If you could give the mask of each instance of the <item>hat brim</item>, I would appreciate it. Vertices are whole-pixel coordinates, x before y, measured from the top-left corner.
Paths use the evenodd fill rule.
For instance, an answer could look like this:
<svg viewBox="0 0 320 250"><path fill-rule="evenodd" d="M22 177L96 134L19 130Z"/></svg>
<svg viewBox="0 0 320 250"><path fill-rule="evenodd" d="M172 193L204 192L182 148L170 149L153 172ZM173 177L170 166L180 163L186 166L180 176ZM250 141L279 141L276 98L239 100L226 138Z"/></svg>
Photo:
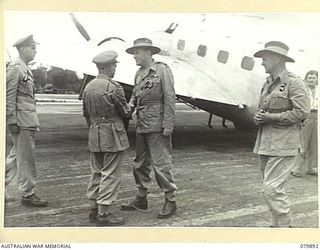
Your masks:
<svg viewBox="0 0 320 250"><path fill-rule="evenodd" d="M19 48L33 46L39 45L40 44L36 42L32 42L32 43L17 45L13 45L13 47Z"/></svg>
<svg viewBox="0 0 320 250"><path fill-rule="evenodd" d="M158 47L154 46L142 46L136 45L138 46L129 47L131 48L126 49L126 52L130 54L134 54L134 51L138 49L142 49L140 48L150 50L152 54L157 54L162 50Z"/></svg>
<svg viewBox="0 0 320 250"><path fill-rule="evenodd" d="M254 57L261 58L264 56L262 55L269 54L271 54L269 53L281 56L288 62L295 62L295 60L287 56L277 52L276 52L272 50L265 49L261 50L255 53L254 56Z"/></svg>
<svg viewBox="0 0 320 250"><path fill-rule="evenodd" d="M119 61L117 60L110 62L97 62L91 61L97 65L111 65L119 63Z"/></svg>

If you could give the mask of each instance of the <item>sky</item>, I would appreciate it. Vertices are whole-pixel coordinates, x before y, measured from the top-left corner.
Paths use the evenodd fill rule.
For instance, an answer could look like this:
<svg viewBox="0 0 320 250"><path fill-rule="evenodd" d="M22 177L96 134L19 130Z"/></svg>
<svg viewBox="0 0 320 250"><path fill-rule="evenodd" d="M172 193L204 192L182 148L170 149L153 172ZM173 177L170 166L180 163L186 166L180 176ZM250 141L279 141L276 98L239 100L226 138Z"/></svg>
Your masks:
<svg viewBox="0 0 320 250"><path fill-rule="evenodd" d="M4 35L5 47L11 49L11 45L20 38L29 34L34 34L34 38L41 44L59 45L70 45L84 42L82 37L71 20L68 12L45 12L5 11L4 22ZM119 13L79 12L72 12L86 29L91 38L100 41L106 37L111 36L119 36L133 39L147 33L155 31L165 30L177 16L173 14L152 14L130 13ZM200 15L196 14L188 16L189 21L195 19L200 19Z"/></svg>
<svg viewBox="0 0 320 250"><path fill-rule="evenodd" d="M153 14L131 13L82 12L72 12L86 30L93 41L89 43L83 38L74 25L68 12L24 11L6 11L4 17L4 27L5 61L15 60L18 55L16 50L12 45L22 37L33 34L35 41L39 43L37 47L37 53L35 61L45 65L58 66L62 68L70 68L71 70L88 71L84 73L96 72L95 66L91 64L87 64L77 61L72 58L79 57L79 51L83 60L90 62L92 57L98 52L95 45L107 37L116 36L123 38L128 42L126 46L133 44L133 40L139 37L145 37L147 33L158 31L163 31L170 25L173 20L177 20L177 15L171 13ZM186 16L180 16L178 20L186 20L189 22L201 20L201 14L193 14ZM63 57L68 54L68 58ZM116 47L110 46L118 49L118 45ZM125 47L120 49L124 51ZM73 65L71 69L69 65Z"/></svg>
<svg viewBox="0 0 320 250"><path fill-rule="evenodd" d="M320 54L320 33L319 29L320 19L320 13L246 13L237 14L227 13L178 13L131 13L73 12L76 17L84 27L93 40L89 45L80 34L71 20L68 12L24 11L5 11L4 20L4 39L5 49L4 53L6 61L10 60L9 55L13 61L17 56L16 49L11 46L22 37L33 34L36 41L40 43L36 60L46 64L46 61L56 63L67 61L64 57L68 53L69 57L76 57L80 52L90 58L95 52L81 49L90 46L94 47L97 43L107 37L116 36L123 38L128 42L126 46L130 45L135 38L147 36L150 32L165 30L173 21L179 24L176 33L186 35L191 39L199 39L203 35L202 39L214 41L229 30L233 35L232 43L239 44L240 51L244 42L252 36L257 36L256 32L259 32L259 38L262 44L270 40L277 40L288 42L290 47L297 49L303 46L311 56ZM277 37L264 30L279 30ZM310 60L318 60L319 56Z"/></svg>

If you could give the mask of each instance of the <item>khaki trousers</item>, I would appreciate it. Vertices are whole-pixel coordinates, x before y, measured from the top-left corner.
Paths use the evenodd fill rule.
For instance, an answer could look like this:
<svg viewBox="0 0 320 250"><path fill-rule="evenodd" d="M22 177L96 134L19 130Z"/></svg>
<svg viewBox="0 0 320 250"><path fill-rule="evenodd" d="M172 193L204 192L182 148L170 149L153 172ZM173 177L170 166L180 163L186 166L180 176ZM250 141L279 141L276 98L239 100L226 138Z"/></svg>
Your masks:
<svg viewBox="0 0 320 250"><path fill-rule="evenodd" d="M6 159L6 171L5 184L8 185L17 175L17 181L19 190L23 192L24 196L27 196L33 194L33 190L36 185L36 176L35 153L35 137L36 131L34 130L20 129L20 132L17 134L12 134L13 144L9 154Z"/></svg>
<svg viewBox="0 0 320 250"><path fill-rule="evenodd" d="M269 208L272 215L273 226L282 227L288 227L290 224L290 202L288 197L285 191L285 185L290 175L290 173L295 163L295 156L273 156L259 155L260 164L263 178L263 196Z"/></svg>
<svg viewBox="0 0 320 250"><path fill-rule="evenodd" d="M153 166L156 181L159 186L164 193L165 191L165 197L170 200L174 200L174 191L177 190L177 186L175 185L173 176L171 172L171 168L173 167L172 160L172 152L171 137L166 137L160 133L136 133L136 156L134 162L134 167L133 171L136 184L138 188L138 195L141 196L147 195L147 192L151 185L151 176L150 178L151 169Z"/></svg>
<svg viewBox="0 0 320 250"><path fill-rule="evenodd" d="M311 112L303 127L302 126L303 136L305 141L306 153L306 163L305 163L307 171L311 171L312 170L317 171L318 169L318 151L317 138L318 134L317 123L317 112Z"/></svg>
<svg viewBox="0 0 320 250"><path fill-rule="evenodd" d="M95 201L100 205L109 205L116 200L121 181L121 167L124 155L124 151L119 152L90 152L90 159L91 175L87 191L87 197L91 200Z"/></svg>

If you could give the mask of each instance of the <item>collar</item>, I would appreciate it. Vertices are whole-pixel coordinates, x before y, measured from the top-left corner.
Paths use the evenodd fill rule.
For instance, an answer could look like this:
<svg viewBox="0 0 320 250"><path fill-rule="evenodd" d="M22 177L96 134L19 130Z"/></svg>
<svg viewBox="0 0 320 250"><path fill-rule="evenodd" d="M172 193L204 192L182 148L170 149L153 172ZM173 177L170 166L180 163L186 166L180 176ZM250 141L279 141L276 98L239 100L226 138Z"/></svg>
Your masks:
<svg viewBox="0 0 320 250"><path fill-rule="evenodd" d="M29 75L34 78L34 76L31 70L27 64L19 57L15 62L15 64L17 64L21 66L22 66L23 70L26 72L23 72Z"/></svg>
<svg viewBox="0 0 320 250"><path fill-rule="evenodd" d="M154 59L153 58L150 69L154 71L155 73L156 71L156 63Z"/></svg>
<svg viewBox="0 0 320 250"><path fill-rule="evenodd" d="M279 72L274 76L271 75L271 74L267 77L267 81L270 85L271 84L275 83L278 78L279 80L279 82L283 82L287 80L288 75L288 71L285 69L283 69L283 70Z"/></svg>
<svg viewBox="0 0 320 250"><path fill-rule="evenodd" d="M109 79L107 80L111 79L111 77L105 74L103 74L99 73L96 77L96 78L103 79Z"/></svg>
<svg viewBox="0 0 320 250"><path fill-rule="evenodd" d="M16 61L16 64L20 64L22 66L26 68L29 68L27 64L19 57Z"/></svg>
<svg viewBox="0 0 320 250"><path fill-rule="evenodd" d="M155 60L153 59L149 68L148 69L148 76L151 70L155 72L156 72L156 66L157 68ZM142 67L140 67L140 70L143 71Z"/></svg>
<svg viewBox="0 0 320 250"><path fill-rule="evenodd" d="M288 71L285 69L281 70L283 71L277 72L279 73L275 75L273 81L277 80L279 77L280 81L281 82L282 82L286 80L288 75Z"/></svg>

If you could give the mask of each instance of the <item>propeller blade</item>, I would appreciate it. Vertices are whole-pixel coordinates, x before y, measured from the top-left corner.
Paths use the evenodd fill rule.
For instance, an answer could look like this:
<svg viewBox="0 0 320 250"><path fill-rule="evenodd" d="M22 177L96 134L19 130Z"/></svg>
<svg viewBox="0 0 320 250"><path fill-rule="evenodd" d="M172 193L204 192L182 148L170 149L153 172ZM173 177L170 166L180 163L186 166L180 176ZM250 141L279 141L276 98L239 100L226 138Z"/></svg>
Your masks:
<svg viewBox="0 0 320 250"><path fill-rule="evenodd" d="M99 46L104 43L111 40L119 40L123 42L124 42L126 41L121 38L117 37L109 37L107 38L106 38L101 41L97 44Z"/></svg>
<svg viewBox="0 0 320 250"><path fill-rule="evenodd" d="M77 28L80 33L86 40L87 41L91 40L90 36L89 35L85 29L77 19L74 15L75 14L71 13L70 14L71 17L73 22Z"/></svg>

